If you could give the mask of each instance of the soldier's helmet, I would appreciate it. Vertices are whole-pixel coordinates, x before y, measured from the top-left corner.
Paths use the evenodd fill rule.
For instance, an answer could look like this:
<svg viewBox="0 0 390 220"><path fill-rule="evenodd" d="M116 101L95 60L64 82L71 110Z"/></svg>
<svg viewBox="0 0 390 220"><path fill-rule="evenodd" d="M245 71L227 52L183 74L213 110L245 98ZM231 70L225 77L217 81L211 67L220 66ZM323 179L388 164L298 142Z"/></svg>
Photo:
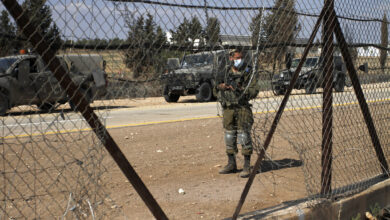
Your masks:
<svg viewBox="0 0 390 220"><path fill-rule="evenodd" d="M229 52L229 56L231 56L231 58L234 54L235 53L239 53L243 54L243 51L240 49L231 49Z"/></svg>

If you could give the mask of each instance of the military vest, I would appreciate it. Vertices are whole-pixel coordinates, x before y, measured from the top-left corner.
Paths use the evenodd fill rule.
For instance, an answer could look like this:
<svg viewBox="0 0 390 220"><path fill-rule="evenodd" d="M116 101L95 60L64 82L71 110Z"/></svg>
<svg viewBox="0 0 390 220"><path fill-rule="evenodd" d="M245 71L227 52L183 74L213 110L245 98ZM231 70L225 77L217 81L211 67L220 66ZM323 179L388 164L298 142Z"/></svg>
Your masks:
<svg viewBox="0 0 390 220"><path fill-rule="evenodd" d="M251 68L248 67L243 70L235 72L230 69L227 73L225 77L224 83L233 86L236 90L218 90L217 95L218 99L221 103L223 107L232 107L240 105L250 105L248 100L255 98L259 91L258 81L258 77L255 73L251 80L252 73ZM248 87L248 82L250 84Z"/></svg>

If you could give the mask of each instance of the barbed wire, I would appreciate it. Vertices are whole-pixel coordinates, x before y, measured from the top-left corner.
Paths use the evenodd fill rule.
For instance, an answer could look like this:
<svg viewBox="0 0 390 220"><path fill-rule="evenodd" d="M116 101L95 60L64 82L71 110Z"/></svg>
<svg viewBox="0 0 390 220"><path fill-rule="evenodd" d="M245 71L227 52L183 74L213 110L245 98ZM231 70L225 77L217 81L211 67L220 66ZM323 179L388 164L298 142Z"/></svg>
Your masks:
<svg viewBox="0 0 390 220"><path fill-rule="evenodd" d="M169 3L153 1L145 0L108 0L113 2L132 3L139 3L164 6L176 7L194 9L201 9L222 10L263 10L261 9L268 11L281 11L289 13L293 12L297 14L298 15L318 18L320 14L306 13L288 10L282 8L268 7L229 7L207 6L201 6L181 4ZM369 22L383 22L383 20L376 18L355 18L344 16L342 16L338 15L337 18L354 21ZM390 23L390 22L384 22L388 24Z"/></svg>

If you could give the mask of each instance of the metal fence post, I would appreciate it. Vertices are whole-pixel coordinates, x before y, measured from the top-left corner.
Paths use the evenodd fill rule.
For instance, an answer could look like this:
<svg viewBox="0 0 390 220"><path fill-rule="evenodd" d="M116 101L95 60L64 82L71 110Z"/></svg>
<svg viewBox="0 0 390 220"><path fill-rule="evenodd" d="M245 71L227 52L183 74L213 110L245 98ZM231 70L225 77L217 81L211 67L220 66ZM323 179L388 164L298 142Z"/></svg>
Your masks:
<svg viewBox="0 0 390 220"><path fill-rule="evenodd" d="M322 87L324 88L323 93L323 103L322 126L322 146L321 144L322 151L321 166L322 164L321 181L321 194L325 195L331 192L332 166L332 141L333 129L332 131L333 123L332 119L333 115L332 99L333 79L333 69L334 71L333 54L334 49L333 40L334 20L335 19L331 17L331 13L334 7L334 0L325 0L325 4L324 6L326 11L324 16L323 23L323 41L324 45L322 55L323 53L323 62L321 63L323 77L323 83Z"/></svg>

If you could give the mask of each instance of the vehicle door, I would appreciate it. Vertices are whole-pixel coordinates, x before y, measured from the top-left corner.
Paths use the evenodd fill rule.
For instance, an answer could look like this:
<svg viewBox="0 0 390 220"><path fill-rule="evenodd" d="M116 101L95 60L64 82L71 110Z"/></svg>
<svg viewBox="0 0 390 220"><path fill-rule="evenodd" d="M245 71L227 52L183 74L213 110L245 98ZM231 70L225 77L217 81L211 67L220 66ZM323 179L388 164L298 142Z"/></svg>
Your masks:
<svg viewBox="0 0 390 220"><path fill-rule="evenodd" d="M305 65L314 73L314 75L309 77L314 77L316 80L316 85L317 87L321 87L323 80L323 73L322 58L317 57L307 58Z"/></svg>
<svg viewBox="0 0 390 220"><path fill-rule="evenodd" d="M33 85L33 81L30 76L30 59L26 59L22 58L15 63L10 71L12 76L10 79L11 89L12 89L11 94L11 102L15 104L35 104L38 98L36 94L35 89Z"/></svg>
<svg viewBox="0 0 390 220"><path fill-rule="evenodd" d="M52 72L48 70L47 66L45 66L41 59L34 58L30 60L30 76L34 83L34 87L41 103L49 103L54 104L62 100L66 97L65 92L61 88L57 80Z"/></svg>
<svg viewBox="0 0 390 220"><path fill-rule="evenodd" d="M346 67L345 67L341 57L339 56L334 56L334 71L333 78L334 76L334 80L335 82L337 78L341 76L341 77L345 77L345 71Z"/></svg>

